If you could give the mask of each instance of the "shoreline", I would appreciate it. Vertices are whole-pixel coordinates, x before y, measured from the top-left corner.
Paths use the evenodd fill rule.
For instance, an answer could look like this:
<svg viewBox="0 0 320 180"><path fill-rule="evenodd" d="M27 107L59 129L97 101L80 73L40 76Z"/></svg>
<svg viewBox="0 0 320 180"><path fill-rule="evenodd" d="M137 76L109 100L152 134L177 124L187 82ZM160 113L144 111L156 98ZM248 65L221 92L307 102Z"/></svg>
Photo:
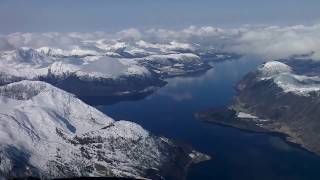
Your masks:
<svg viewBox="0 0 320 180"><path fill-rule="evenodd" d="M291 136L283 132L279 132L270 130L265 128L260 128L263 130L258 130L242 127L240 127L236 125L231 123L225 122L223 120L217 121L219 120L212 120L208 119L211 117L201 117L200 118L201 114L205 114L207 112L195 112L194 115L195 119L199 120L199 121L213 125L229 128L236 129L245 133L258 134L263 134L268 136L277 137L278 137L284 141L291 146L298 149L306 152L320 157L320 154L318 154L304 147L303 144L297 143L292 141L291 142L289 138L293 138Z"/></svg>

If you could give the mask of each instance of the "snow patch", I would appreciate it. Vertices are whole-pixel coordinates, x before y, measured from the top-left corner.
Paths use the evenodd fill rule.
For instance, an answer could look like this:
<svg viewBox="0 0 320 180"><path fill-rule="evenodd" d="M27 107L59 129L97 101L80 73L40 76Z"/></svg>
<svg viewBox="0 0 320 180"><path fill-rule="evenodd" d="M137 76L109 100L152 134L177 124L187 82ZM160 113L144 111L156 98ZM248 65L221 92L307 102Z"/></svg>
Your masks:
<svg viewBox="0 0 320 180"><path fill-rule="evenodd" d="M309 96L311 92L319 92L320 90L320 78L318 77L311 77L300 75L286 74L282 74L274 78L274 82L286 93L291 92L295 94L305 96Z"/></svg>
<svg viewBox="0 0 320 180"><path fill-rule="evenodd" d="M259 118L255 116L247 113L241 112L240 111L237 115L238 118L245 119L257 119Z"/></svg>
<svg viewBox="0 0 320 180"><path fill-rule="evenodd" d="M316 76L310 77L312 76L299 75L295 74L290 66L278 61L273 61L265 63L262 67L261 67L257 70L260 72L261 76L260 75L260 80L273 80L274 83L283 90L284 93L289 93L289 92L293 93L297 95L305 96L309 96L311 92L316 92L320 91L320 77Z"/></svg>

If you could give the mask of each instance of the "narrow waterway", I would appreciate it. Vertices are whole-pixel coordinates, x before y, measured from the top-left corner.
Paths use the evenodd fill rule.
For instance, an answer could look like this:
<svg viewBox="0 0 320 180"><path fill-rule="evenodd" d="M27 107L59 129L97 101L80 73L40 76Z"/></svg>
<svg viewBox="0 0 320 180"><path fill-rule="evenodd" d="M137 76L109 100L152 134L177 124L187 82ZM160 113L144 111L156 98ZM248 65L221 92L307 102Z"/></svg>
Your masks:
<svg viewBox="0 0 320 180"><path fill-rule="evenodd" d="M195 165L190 168L188 175L188 179L243 180L315 180L320 179L320 158L302 149L287 143L278 137L265 134L258 134L241 131L237 129L201 122L193 118L193 113L197 111L228 104L232 99L235 94L234 87L236 83L248 72L254 69L261 61L250 58L241 58L243 59L213 64L214 68L200 76L194 77L182 77L169 79L167 85L155 93L141 100L135 101L125 101L113 105L97 106L98 109L117 120L123 119L132 121L141 125L146 129L156 134L183 141L191 145L197 150L212 156L212 160Z"/></svg>

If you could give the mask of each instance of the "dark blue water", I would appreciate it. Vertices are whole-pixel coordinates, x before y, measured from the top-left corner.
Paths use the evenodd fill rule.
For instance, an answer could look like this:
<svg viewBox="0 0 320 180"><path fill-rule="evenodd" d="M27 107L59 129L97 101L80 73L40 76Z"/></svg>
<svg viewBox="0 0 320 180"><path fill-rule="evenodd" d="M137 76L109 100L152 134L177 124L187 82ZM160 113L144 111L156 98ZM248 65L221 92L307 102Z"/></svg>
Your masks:
<svg viewBox="0 0 320 180"><path fill-rule="evenodd" d="M142 100L130 102L121 102L114 105L104 106L97 107L110 116L117 120L123 119L133 121L140 124L146 129L158 135L162 135L189 143L197 150L212 156L212 160L195 165L190 168L188 175L188 179L243 180L316 180L320 179L320 158L302 149L287 143L278 137L266 134L249 133L232 128L201 122L193 118L193 113L197 111L228 104L232 99L235 94L234 86L246 73L255 68L261 61L253 61L249 58L242 58L244 59L214 64L214 68L201 76L195 77L185 77L169 79L168 85L152 95Z"/></svg>

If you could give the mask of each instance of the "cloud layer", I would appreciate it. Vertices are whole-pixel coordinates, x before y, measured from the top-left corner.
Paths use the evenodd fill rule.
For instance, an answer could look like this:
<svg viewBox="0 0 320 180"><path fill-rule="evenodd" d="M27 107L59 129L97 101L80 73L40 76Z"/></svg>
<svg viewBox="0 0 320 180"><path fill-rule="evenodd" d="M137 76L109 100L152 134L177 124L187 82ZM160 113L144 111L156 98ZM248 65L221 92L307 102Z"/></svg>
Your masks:
<svg viewBox="0 0 320 180"><path fill-rule="evenodd" d="M271 59L278 58L282 58L294 55L301 55L310 54L312 58L316 59L320 59L320 25L310 26L306 26L298 25L300 26L280 27L270 27L249 29L239 34L235 39L235 44L228 47L230 51L241 53L258 55L267 58Z"/></svg>
<svg viewBox="0 0 320 180"><path fill-rule="evenodd" d="M72 50L78 48L94 50L98 47L106 49L111 48L125 48L125 44L145 49L182 48L186 49L194 47L207 48L216 48L224 51L248 55L255 55L267 59L285 58L294 55L301 55L310 54L313 59L320 59L320 25L307 26L301 25L293 26L280 27L276 26L268 27L263 26L259 27L249 26L239 28L227 29L217 28L209 26L205 27L199 27L191 26L185 29L178 30L158 29L139 30L134 28L128 29L115 33L98 32L90 33L79 33L75 32L69 33L57 33L53 32L47 33L15 33L7 35L0 35L0 51L16 49L22 47L40 48L45 46L65 50Z"/></svg>

